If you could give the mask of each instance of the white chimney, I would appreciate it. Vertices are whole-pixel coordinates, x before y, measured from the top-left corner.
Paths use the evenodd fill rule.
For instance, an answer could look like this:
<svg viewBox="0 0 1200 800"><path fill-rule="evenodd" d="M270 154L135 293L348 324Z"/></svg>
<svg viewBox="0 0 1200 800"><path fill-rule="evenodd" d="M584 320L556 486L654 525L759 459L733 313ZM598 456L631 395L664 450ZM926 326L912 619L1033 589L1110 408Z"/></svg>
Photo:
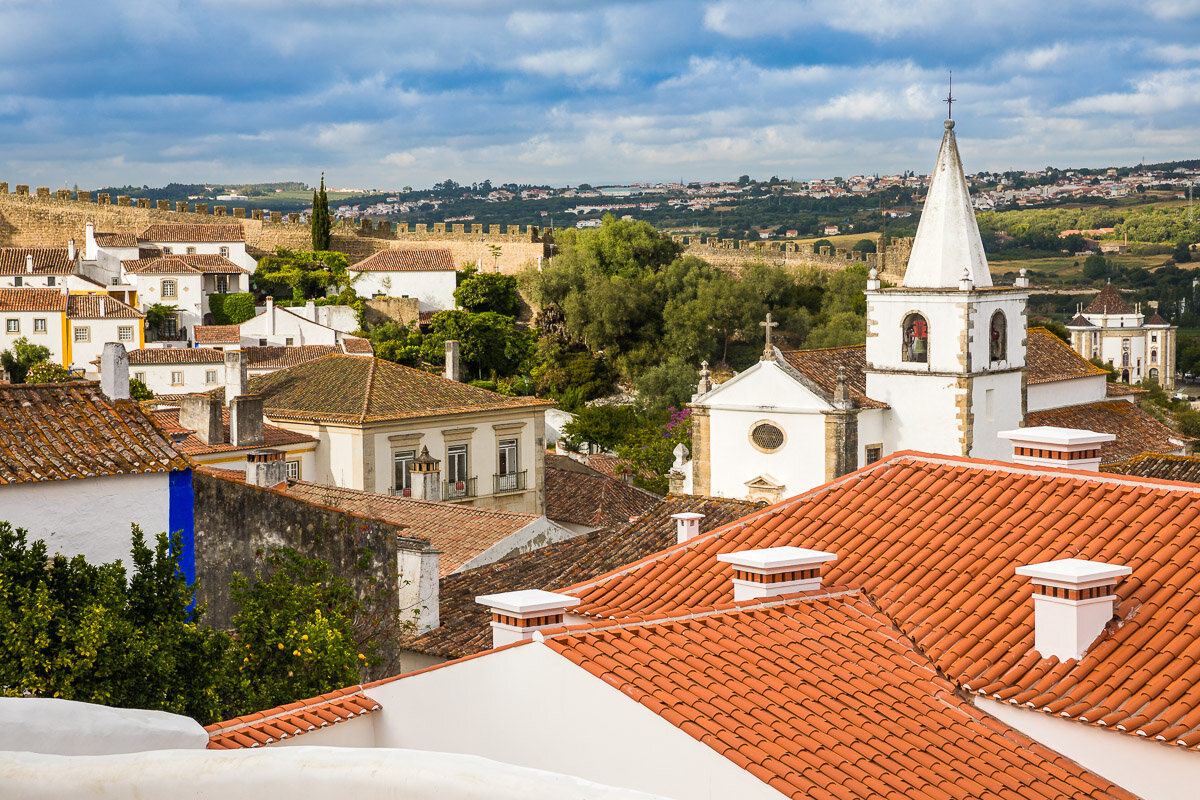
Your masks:
<svg viewBox="0 0 1200 800"><path fill-rule="evenodd" d="M85 234L84 257L84 261L95 261L97 258L97 246L94 236L94 226L92 222L87 222L85 226Z"/></svg>
<svg viewBox="0 0 1200 800"><path fill-rule="evenodd" d="M274 301L272 296L268 296L266 299L266 310L265 312L267 316L266 323L267 328L266 332L268 336L274 336L275 331Z"/></svg>
<svg viewBox="0 0 1200 800"><path fill-rule="evenodd" d="M1012 441L1014 451L1012 462L1032 466L1048 466L1098 472L1101 460L1101 447L1103 443L1114 441L1115 435L1084 430L1045 426L1036 426L999 432L998 437Z"/></svg>
<svg viewBox="0 0 1200 800"><path fill-rule="evenodd" d="M1080 659L1113 617L1116 598L1114 591L1121 578L1132 573L1131 567L1071 558L1015 568L1016 573L1030 578L1034 588L1035 648L1043 658L1056 657L1061 660Z"/></svg>
<svg viewBox="0 0 1200 800"><path fill-rule="evenodd" d="M99 315L102 320L105 316L105 299L103 295L99 299Z"/></svg>
<svg viewBox="0 0 1200 800"><path fill-rule="evenodd" d="M676 520L677 524L677 543L683 543L700 534L700 522L705 516L704 514L692 512L684 512L670 515L671 518Z"/></svg>
<svg viewBox="0 0 1200 800"><path fill-rule="evenodd" d="M129 362L127 353L124 345L118 342L109 342L104 344L101 358L101 371L100 384L101 392L111 401L126 400L130 399L129 386Z"/></svg>
<svg viewBox="0 0 1200 800"><path fill-rule="evenodd" d="M733 564L734 601L758 599L804 591L816 590L821 587L821 563L836 560L837 554L789 546L783 546L717 555L718 560Z"/></svg>
<svg viewBox="0 0 1200 800"><path fill-rule="evenodd" d="M68 259L70 262L74 262L77 254L76 249L75 240L71 238L68 242Z"/></svg>
<svg viewBox="0 0 1200 800"><path fill-rule="evenodd" d="M34 269L33 260L32 254L26 254L26 273L33 273Z"/></svg>
<svg viewBox="0 0 1200 800"><path fill-rule="evenodd" d="M460 352L460 343L456 340L445 340L445 360L444 377L449 380L456 381L461 381Z"/></svg>
<svg viewBox="0 0 1200 800"><path fill-rule="evenodd" d="M540 590L522 590L475 597L475 602L490 608L492 615L493 648L532 638L536 631L563 626L566 609L576 605L580 602L576 597Z"/></svg>
<svg viewBox="0 0 1200 800"><path fill-rule="evenodd" d="M305 305L304 310L305 317L310 321L317 322L317 309L313 300L308 300Z"/></svg>

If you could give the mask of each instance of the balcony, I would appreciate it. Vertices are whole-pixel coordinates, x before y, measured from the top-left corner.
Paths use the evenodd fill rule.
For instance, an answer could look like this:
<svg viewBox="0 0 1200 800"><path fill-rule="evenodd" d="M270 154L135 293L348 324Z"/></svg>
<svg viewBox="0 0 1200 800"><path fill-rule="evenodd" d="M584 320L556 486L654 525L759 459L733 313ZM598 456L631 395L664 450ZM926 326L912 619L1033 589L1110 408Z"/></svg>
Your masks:
<svg viewBox="0 0 1200 800"><path fill-rule="evenodd" d="M449 481L443 482L443 500L450 501L468 498L472 498L477 496L476 478L473 477L468 479L460 481Z"/></svg>
<svg viewBox="0 0 1200 800"><path fill-rule="evenodd" d="M499 494L523 491L526 489L526 482L527 470L515 473L499 474L493 474L494 484L493 494Z"/></svg>

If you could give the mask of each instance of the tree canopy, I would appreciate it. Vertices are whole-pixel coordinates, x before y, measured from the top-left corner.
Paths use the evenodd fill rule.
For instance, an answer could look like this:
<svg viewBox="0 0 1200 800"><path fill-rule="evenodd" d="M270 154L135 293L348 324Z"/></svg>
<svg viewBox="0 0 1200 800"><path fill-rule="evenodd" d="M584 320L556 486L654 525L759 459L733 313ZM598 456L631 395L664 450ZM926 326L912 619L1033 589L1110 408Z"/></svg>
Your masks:
<svg viewBox="0 0 1200 800"><path fill-rule="evenodd" d="M47 347L30 343L26 337L21 337L13 341L10 348L0 353L0 365L7 372L12 383L24 383L31 367L41 362L47 362L53 354Z"/></svg>
<svg viewBox="0 0 1200 800"><path fill-rule="evenodd" d="M275 254L263 257L259 261L253 277L255 285L258 289L274 296L290 293L293 300L302 301L308 299L324 297L331 288L338 292L348 286L350 281L347 271L348 263L346 256L340 252L320 251L293 251L278 247Z"/></svg>

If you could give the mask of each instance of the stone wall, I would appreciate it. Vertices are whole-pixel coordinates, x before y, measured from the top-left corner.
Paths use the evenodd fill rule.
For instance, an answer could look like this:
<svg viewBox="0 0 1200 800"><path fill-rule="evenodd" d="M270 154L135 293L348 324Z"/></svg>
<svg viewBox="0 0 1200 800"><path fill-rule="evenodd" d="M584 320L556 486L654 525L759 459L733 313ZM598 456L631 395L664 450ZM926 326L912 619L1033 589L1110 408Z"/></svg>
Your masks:
<svg viewBox="0 0 1200 800"><path fill-rule="evenodd" d="M709 236L674 235L675 240L684 245L686 253L700 258L717 267L737 273L747 265L758 262L777 265L812 267L827 271L838 271L853 263L864 263L869 267L877 267L883 280L898 282L902 276L912 247L912 238L894 238L881 254L864 254L843 248L822 247L815 251L812 243L783 241L750 241L719 239Z"/></svg>
<svg viewBox="0 0 1200 800"><path fill-rule="evenodd" d="M413 297L405 298L381 297L365 300L365 313L367 325L374 326L379 324L394 323L405 326L419 323L419 300Z"/></svg>

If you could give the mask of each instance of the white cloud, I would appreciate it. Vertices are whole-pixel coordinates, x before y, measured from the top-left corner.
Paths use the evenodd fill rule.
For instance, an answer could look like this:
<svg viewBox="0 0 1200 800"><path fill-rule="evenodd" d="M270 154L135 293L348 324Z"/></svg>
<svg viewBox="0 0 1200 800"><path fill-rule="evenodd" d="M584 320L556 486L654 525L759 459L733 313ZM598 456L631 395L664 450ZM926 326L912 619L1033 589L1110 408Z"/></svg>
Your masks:
<svg viewBox="0 0 1200 800"><path fill-rule="evenodd" d="M1124 115L1152 115L1200 103L1195 87L1200 76L1200 70L1169 70L1142 77L1133 81L1134 91L1107 93L1084 97L1067 104L1065 110L1072 113L1098 113Z"/></svg>

